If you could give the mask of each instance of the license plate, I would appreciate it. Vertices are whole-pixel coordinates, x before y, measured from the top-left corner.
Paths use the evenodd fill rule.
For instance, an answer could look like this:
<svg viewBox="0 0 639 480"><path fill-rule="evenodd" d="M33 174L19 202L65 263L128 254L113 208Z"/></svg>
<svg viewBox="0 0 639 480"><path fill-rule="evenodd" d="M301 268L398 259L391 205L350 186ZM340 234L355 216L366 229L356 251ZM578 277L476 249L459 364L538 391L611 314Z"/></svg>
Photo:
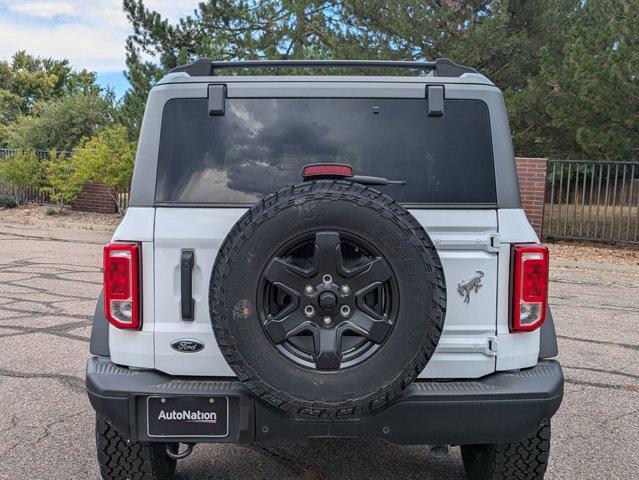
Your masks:
<svg viewBox="0 0 639 480"><path fill-rule="evenodd" d="M229 416L228 397L188 396L152 396L147 398L147 432L150 437L223 437L228 435Z"/></svg>

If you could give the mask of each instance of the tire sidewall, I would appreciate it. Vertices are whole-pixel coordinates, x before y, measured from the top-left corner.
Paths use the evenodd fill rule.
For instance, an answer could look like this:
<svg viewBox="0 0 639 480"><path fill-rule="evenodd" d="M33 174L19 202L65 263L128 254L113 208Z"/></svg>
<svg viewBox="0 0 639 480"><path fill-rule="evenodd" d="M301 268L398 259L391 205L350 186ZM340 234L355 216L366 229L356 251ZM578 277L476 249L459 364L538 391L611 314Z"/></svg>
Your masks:
<svg viewBox="0 0 639 480"><path fill-rule="evenodd" d="M443 310L435 283L444 281L441 264L429 238L421 228L421 238L417 238L414 232L416 221L407 211L405 215L392 215L384 205L393 202L385 196L385 202L355 202L350 199L324 197L286 203L274 216L257 221L250 213L238 222L246 233L230 240L233 244L229 254L218 258L212 275L211 298L220 300L211 304L212 318L229 333L237 353L235 372L257 381L259 390L263 389L281 401L283 397L311 405L319 403L339 404L363 396L382 393L392 384L409 384L424 366L420 359L431 357L443 325ZM381 252L393 272L399 294L396 323L384 343L369 359L358 365L339 371L320 371L297 365L284 357L271 343L265 334L257 305L260 278L268 262L284 244L297 236L310 234L320 230L344 232L363 238Z"/></svg>

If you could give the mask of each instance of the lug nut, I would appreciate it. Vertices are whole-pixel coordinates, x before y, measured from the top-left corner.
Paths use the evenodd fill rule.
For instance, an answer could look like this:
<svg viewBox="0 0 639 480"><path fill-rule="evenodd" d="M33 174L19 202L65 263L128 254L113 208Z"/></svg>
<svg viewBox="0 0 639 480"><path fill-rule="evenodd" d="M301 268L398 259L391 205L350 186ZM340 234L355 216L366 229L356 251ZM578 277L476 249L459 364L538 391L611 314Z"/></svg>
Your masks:
<svg viewBox="0 0 639 480"><path fill-rule="evenodd" d="M330 274L326 274L322 276L323 283L327 284L331 284L332 282L332 277Z"/></svg>
<svg viewBox="0 0 639 480"><path fill-rule="evenodd" d="M349 285L345 284L340 287L341 294L347 295L350 293L351 289Z"/></svg>
<svg viewBox="0 0 639 480"><path fill-rule="evenodd" d="M326 326L330 326L332 323L332 318L329 316L325 316L323 320L323 324Z"/></svg>
<svg viewBox="0 0 639 480"><path fill-rule="evenodd" d="M311 285L306 285L304 288L304 290L305 294L309 296L313 294L314 292L314 287Z"/></svg>
<svg viewBox="0 0 639 480"><path fill-rule="evenodd" d="M342 306L340 309L340 314L344 317L346 317L350 315L351 311L349 306L347 305L342 305Z"/></svg>
<svg viewBox="0 0 639 480"><path fill-rule="evenodd" d="M304 312L307 317L311 317L315 314L315 310L313 306L309 305L308 305L304 308Z"/></svg>

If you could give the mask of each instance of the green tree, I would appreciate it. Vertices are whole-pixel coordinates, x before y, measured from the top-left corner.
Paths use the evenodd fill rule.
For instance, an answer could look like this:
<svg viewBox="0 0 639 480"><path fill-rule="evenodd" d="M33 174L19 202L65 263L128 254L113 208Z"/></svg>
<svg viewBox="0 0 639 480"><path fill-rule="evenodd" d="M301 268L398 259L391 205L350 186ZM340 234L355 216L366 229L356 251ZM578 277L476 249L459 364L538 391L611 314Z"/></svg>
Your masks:
<svg viewBox="0 0 639 480"><path fill-rule="evenodd" d="M474 67L489 77L504 93L517 154L534 156L589 156L595 158L626 158L637 155L637 110L638 0L445 0L425 2L421 0L294 0L249 2L240 0L209 0L200 3L194 13L172 24L159 14L146 8L142 0L124 0L124 8L135 32L127 40L127 73L132 85L125 98L123 108L131 135L137 135L145 101L151 85L170 69L199 57L220 59L285 58L373 58L404 60L432 60L439 57L449 57L460 63Z"/></svg>
<svg viewBox="0 0 639 480"><path fill-rule="evenodd" d="M53 149L70 151L77 146L83 137L91 137L103 128L113 123L114 110L112 106L112 99L96 95L78 93L68 96L52 100L39 102L32 110L31 115L22 115L4 129L5 142L13 148Z"/></svg>
<svg viewBox="0 0 639 480"><path fill-rule="evenodd" d="M0 146L7 146L6 135L6 128L22 115L30 115L39 103L78 94L98 96L107 94L96 82L96 73L85 70L74 71L66 59L62 60L57 60L32 56L24 51L19 51L13 55L10 61L0 61Z"/></svg>
<svg viewBox="0 0 639 480"><path fill-rule="evenodd" d="M42 168L34 150L17 150L0 159L0 187L13 201L16 204L20 203L29 187L40 187L42 183Z"/></svg>
<svg viewBox="0 0 639 480"><path fill-rule="evenodd" d="M78 167L70 155L51 150L48 159L44 164L44 177L46 186L45 188L50 194L50 198L58 203L61 210L82 192L83 185L80 178L75 178Z"/></svg>
<svg viewBox="0 0 639 480"><path fill-rule="evenodd" d="M172 24L157 12L147 9L142 0L123 0L123 6L134 32L127 40L127 77L132 87L124 97L122 107L123 123L128 127L132 137L137 137L147 95L152 85L171 69L200 57L207 57L219 60L270 58L335 58L334 50L344 43L339 40L343 37L339 1L287 0L278 1L270 0L252 3L240 0L212 0L201 2L192 16L188 16ZM151 56L155 61L146 60Z"/></svg>
<svg viewBox="0 0 639 480"><path fill-rule="evenodd" d="M121 192L129 186L132 178L136 147L136 143L129 141L126 128L121 125L114 125L103 130L93 137L83 139L79 147L75 149L70 161L72 165L68 181L75 191L90 182L104 184L113 188L116 194ZM116 195L113 200L117 201Z"/></svg>
<svg viewBox="0 0 639 480"><path fill-rule="evenodd" d="M605 159L624 159L637 158L639 151L639 0L592 0L586 2L570 26L561 64L557 65L553 58L545 56L539 81L548 99L551 130L546 151L551 155L570 157Z"/></svg>

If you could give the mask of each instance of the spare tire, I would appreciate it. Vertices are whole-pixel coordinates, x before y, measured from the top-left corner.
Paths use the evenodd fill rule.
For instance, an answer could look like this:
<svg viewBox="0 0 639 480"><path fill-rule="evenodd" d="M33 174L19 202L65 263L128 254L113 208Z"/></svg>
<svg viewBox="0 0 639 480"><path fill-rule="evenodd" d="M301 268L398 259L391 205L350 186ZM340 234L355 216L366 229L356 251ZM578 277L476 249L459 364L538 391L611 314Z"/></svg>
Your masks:
<svg viewBox="0 0 639 480"><path fill-rule="evenodd" d="M443 327L446 304L445 282L440 259L427 233L410 213L387 196L374 189L350 182L325 180L296 185L266 197L240 218L221 246L212 271L209 295L212 326L221 351L238 378L265 404L291 417L327 420L362 418L382 408L399 396L424 368L435 350Z"/></svg>

